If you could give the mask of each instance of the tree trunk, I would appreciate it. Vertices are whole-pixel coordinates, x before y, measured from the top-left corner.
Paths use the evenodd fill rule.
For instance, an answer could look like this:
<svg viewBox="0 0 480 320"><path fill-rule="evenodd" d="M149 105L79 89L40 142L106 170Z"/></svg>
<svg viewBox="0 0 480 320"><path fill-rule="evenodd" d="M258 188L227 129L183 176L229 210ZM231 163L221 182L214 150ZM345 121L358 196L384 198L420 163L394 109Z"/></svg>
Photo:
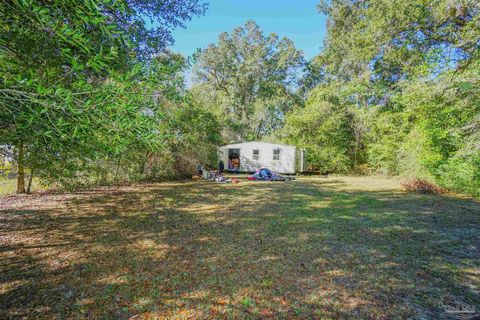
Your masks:
<svg viewBox="0 0 480 320"><path fill-rule="evenodd" d="M31 190L32 182L34 173L34 169L31 169L30 175L28 181L26 191L27 194L30 194Z"/></svg>
<svg viewBox="0 0 480 320"><path fill-rule="evenodd" d="M121 162L121 158L119 157L118 161L117 161L115 173L113 181L116 183L117 181L117 179L120 167Z"/></svg>
<svg viewBox="0 0 480 320"><path fill-rule="evenodd" d="M25 180L24 159L24 146L22 141L20 141L18 145L18 149L17 168L17 188L16 193L20 194L21 193L25 193Z"/></svg>

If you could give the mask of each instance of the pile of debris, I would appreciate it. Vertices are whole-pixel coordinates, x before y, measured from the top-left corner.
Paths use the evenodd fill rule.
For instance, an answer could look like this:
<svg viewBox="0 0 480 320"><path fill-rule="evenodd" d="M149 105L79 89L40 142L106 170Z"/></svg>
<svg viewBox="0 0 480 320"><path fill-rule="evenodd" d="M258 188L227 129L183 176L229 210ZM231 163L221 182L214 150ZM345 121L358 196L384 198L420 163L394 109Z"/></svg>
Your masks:
<svg viewBox="0 0 480 320"><path fill-rule="evenodd" d="M228 179L224 177L222 173L220 171L216 170L212 170L208 171L203 168L202 168L198 170L198 175L194 175L192 178L193 180L197 180L201 179L213 181L219 183L239 183L240 181L239 179L235 178Z"/></svg>
<svg viewBox="0 0 480 320"><path fill-rule="evenodd" d="M237 183L242 182L237 178L230 178L228 179L224 177L222 172L218 170L206 170L200 165L197 171L197 175L192 176L192 180L200 180L200 179L213 181L219 183ZM287 176L282 176L275 172L267 168L260 168L252 175L248 177L247 176L247 180L256 181L288 181L295 180L295 178Z"/></svg>
<svg viewBox="0 0 480 320"><path fill-rule="evenodd" d="M204 171L202 177L206 180L211 180L218 183L238 183L241 181L240 180L236 178L226 179L221 172L216 170L211 170L213 171Z"/></svg>
<svg viewBox="0 0 480 320"><path fill-rule="evenodd" d="M294 178L292 177L287 176L287 177L282 176L275 172L267 168L262 168L258 170L253 174L253 175L247 178L248 180L257 181L287 181L294 180Z"/></svg>

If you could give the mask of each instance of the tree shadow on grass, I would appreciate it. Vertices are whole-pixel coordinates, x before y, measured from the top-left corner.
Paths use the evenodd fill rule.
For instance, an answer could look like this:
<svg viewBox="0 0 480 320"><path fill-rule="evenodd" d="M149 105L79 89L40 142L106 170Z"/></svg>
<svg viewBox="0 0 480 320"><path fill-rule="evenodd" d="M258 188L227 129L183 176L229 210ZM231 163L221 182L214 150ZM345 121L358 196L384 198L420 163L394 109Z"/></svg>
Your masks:
<svg viewBox="0 0 480 320"><path fill-rule="evenodd" d="M86 193L58 208L0 211L1 244L0 253L0 317L59 318L73 317L98 318L127 318L134 315L188 318L314 318L375 319L417 317L437 320L443 312L439 303L443 297L452 296L474 305L479 303L479 244L480 205L473 201L437 196L416 195L389 191L349 191L345 181L312 179L287 183L246 183L239 185L223 185L208 183L161 184L110 192Z"/></svg>

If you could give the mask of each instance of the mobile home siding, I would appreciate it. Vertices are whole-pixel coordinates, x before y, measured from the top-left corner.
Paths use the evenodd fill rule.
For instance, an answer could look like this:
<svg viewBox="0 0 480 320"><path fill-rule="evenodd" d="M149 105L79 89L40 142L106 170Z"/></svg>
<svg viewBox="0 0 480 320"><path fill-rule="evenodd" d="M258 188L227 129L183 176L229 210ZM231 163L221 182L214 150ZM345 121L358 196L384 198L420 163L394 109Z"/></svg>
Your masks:
<svg viewBox="0 0 480 320"><path fill-rule="evenodd" d="M296 164L296 147L287 145L258 142L249 142L245 143L241 143L223 146L218 149L221 151L221 156L227 167L228 159L228 149L240 149L240 170L244 172L253 172L263 167L266 167L278 173L295 174L296 170L295 166ZM274 149L280 149L279 160L274 160ZM253 154L254 150L259 150L259 159L255 160Z"/></svg>

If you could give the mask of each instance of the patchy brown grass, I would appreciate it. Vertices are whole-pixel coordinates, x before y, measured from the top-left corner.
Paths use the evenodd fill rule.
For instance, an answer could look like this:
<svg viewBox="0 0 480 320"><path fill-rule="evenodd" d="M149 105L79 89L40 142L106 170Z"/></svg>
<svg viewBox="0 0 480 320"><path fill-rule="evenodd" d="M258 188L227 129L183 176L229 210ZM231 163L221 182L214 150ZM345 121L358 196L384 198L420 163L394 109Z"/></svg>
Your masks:
<svg viewBox="0 0 480 320"><path fill-rule="evenodd" d="M100 318L123 319L134 317L141 319L160 318L183 319L217 318L336 319L438 319L444 315L441 301L448 297L472 305L480 305L480 204L474 201L437 195L423 195L401 192L398 182L376 178L322 178L310 177L284 183L248 182L233 185L204 182L161 183L118 188L105 188L76 193L2 197L0 203L0 318Z"/></svg>

